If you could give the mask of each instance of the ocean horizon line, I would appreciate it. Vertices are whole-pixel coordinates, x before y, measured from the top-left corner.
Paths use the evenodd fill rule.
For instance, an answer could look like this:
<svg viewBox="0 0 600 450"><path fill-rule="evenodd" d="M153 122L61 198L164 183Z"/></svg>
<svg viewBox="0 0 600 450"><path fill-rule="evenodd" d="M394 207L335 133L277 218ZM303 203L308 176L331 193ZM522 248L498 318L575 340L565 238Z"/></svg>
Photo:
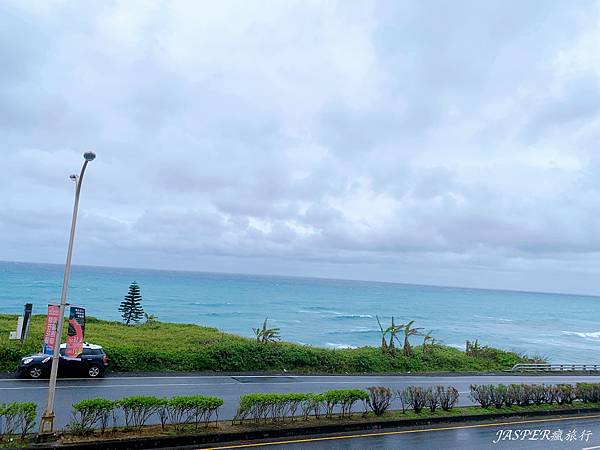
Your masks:
<svg viewBox="0 0 600 450"><path fill-rule="evenodd" d="M400 286L434 288L482 291L531 294L554 296L561 296L565 295L581 297L587 297L600 299L600 294L588 294L569 292L558 292L512 289L505 289L490 287L489 288L451 285L429 284L409 282L403 282L384 280L373 280L308 276L298 275L265 274L245 272L233 272L211 271L187 269L166 269L139 267L111 266L88 264L72 264L71 268L111 269L135 271L150 271L166 273L201 274L205 275L236 276L289 279L360 283L374 283ZM27 261L20 261L0 260L0 264L15 264L64 267L64 263L35 262Z"/></svg>

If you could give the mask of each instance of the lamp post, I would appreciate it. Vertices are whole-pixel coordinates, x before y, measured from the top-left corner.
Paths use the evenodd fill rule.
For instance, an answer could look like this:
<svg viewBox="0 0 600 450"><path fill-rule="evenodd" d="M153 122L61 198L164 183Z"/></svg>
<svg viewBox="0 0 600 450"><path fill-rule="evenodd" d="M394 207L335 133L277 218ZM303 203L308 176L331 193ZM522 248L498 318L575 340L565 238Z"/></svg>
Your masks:
<svg viewBox="0 0 600 450"><path fill-rule="evenodd" d="M89 162L93 161L96 156L94 152L86 152L83 156L85 160L81 170L80 175L71 175L70 178L76 183L75 199L71 225L70 237L68 247L59 311L56 334L56 339L54 345L49 385L47 405L40 422L40 435L54 434L54 405L57 375L62 337L62 330L67 297L68 285L77 218L81 187L86 168Z"/></svg>

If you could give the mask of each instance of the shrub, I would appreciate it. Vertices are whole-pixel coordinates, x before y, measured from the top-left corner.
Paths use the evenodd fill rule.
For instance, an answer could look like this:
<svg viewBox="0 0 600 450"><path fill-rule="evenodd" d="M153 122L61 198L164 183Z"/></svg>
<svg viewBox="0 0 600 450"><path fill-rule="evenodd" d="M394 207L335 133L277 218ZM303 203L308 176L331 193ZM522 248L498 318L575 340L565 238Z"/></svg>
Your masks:
<svg viewBox="0 0 600 450"><path fill-rule="evenodd" d="M31 432L35 424L37 415L37 407L36 403L30 402L14 402L6 404L0 404L0 425L3 425L0 429L0 436L5 436L9 437L14 436L18 436L23 440L27 434Z"/></svg>
<svg viewBox="0 0 600 450"><path fill-rule="evenodd" d="M170 403L169 399L164 398L160 398L158 403L157 412L161 425L161 429L164 430L166 426L169 421L169 403Z"/></svg>
<svg viewBox="0 0 600 450"><path fill-rule="evenodd" d="M381 416L389 407L393 399L393 392L388 388L381 386L375 386L367 388L368 396L367 403L369 407L374 413L377 416Z"/></svg>
<svg viewBox="0 0 600 450"><path fill-rule="evenodd" d="M492 394L493 388L489 385L470 385L470 395L471 399L477 403L479 403L482 408L488 408L492 403Z"/></svg>
<svg viewBox="0 0 600 450"><path fill-rule="evenodd" d="M325 402L323 394L307 394L306 398L301 402L301 406L304 419L307 420L311 412L313 412L316 418L320 418L321 412Z"/></svg>
<svg viewBox="0 0 600 450"><path fill-rule="evenodd" d="M575 389L572 385L568 384L556 384L554 391L555 398L558 404L562 405L563 404L571 404L576 397L576 393Z"/></svg>
<svg viewBox="0 0 600 450"><path fill-rule="evenodd" d="M325 402L326 412L326 417L331 417L335 408L338 407L340 418L350 414L353 406L359 401L368 402L368 393L359 389L346 389L344 390L334 390L328 391L322 394Z"/></svg>
<svg viewBox="0 0 600 450"><path fill-rule="evenodd" d="M454 407L459 397L459 393L457 389L453 387L436 386L436 390L440 402L440 406L444 411L448 411Z"/></svg>
<svg viewBox="0 0 600 450"><path fill-rule="evenodd" d="M575 397L585 403L594 402L600 402L600 383L577 383L575 390Z"/></svg>
<svg viewBox="0 0 600 450"><path fill-rule="evenodd" d="M415 386L409 386L397 392L400 398L403 406L403 413L405 410L406 406L410 407L418 414L422 411L423 407L427 404L427 390L421 387Z"/></svg>
<svg viewBox="0 0 600 450"><path fill-rule="evenodd" d="M144 426L149 418L156 413L163 404L163 402L159 398L152 396L132 396L120 400L118 404L124 413L126 426L135 428L139 430Z"/></svg>
<svg viewBox="0 0 600 450"><path fill-rule="evenodd" d="M107 427L111 416L114 416L114 409L118 406L118 402L113 401L101 398L95 398L80 401L72 405L73 409L73 419L69 426L72 431L84 434L90 432L99 427L103 434Z"/></svg>
<svg viewBox="0 0 600 450"><path fill-rule="evenodd" d="M519 396L520 386L516 384L512 384L507 387L506 394L504 399L506 407L511 407L516 404L517 404Z"/></svg>
<svg viewBox="0 0 600 450"><path fill-rule="evenodd" d="M306 421L312 412L318 419L323 411L328 418L332 417L335 410L339 410L340 418L349 414L357 401L362 401L366 404L368 400L367 391L351 389L349 390L334 390L319 394L289 393L285 394L275 393L254 393L241 396L237 411L233 420L242 423L246 420L252 420L255 424L269 419L274 422L283 420L288 416L292 421L300 413Z"/></svg>
<svg viewBox="0 0 600 450"><path fill-rule="evenodd" d="M429 408L433 414L439 405L440 401L437 389L435 391L433 388L429 387L425 389L426 400L426 404Z"/></svg>
<svg viewBox="0 0 600 450"><path fill-rule="evenodd" d="M223 405L223 400L219 398L199 395L193 396L177 396L168 401L165 407L167 417L176 430L183 430L187 425L194 424L196 430L201 422L207 428L213 416L218 420L218 408Z"/></svg>
<svg viewBox="0 0 600 450"><path fill-rule="evenodd" d="M531 386L531 399L535 405L540 405L546 402L547 398L547 388L544 384L539 385L535 384Z"/></svg>
<svg viewBox="0 0 600 450"><path fill-rule="evenodd" d="M506 401L507 389L505 385L501 384L496 386L492 385L490 387L490 402L497 408L501 408Z"/></svg>

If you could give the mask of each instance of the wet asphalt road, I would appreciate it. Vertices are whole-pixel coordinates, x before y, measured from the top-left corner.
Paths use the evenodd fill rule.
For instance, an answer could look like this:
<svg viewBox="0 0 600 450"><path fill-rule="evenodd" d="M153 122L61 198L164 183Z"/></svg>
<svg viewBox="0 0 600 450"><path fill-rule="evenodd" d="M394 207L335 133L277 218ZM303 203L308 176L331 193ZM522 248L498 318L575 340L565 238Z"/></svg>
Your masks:
<svg viewBox="0 0 600 450"><path fill-rule="evenodd" d="M472 450L495 449L501 450L538 449L571 449L584 450L600 449L600 414L594 417L588 419L580 418L546 419L540 420L516 421L506 425L488 424L447 425L436 428L422 428L414 430L400 430L386 429L383 435L347 434L339 436L334 436L288 440L284 443L271 442L266 445L245 446L243 442L233 446L219 445L213 449L248 448L268 450L297 450L301 449L312 450L393 450L397 449L418 450Z"/></svg>
<svg viewBox="0 0 600 450"><path fill-rule="evenodd" d="M579 381L600 382L600 376L541 376L529 375L519 376L511 375L489 376L315 376L179 376L160 376L128 377L112 376L97 380L83 379L59 379L55 406L57 426L61 427L68 423L71 417L71 404L80 400L97 397L117 399L132 395L152 395L168 397L178 395L202 394L219 396L225 401L219 416L224 419L232 418L235 413L240 395L253 392L319 392L331 389L348 388L364 388L375 385L381 385L396 389L411 385L429 386L439 384L456 387L461 394L459 405L471 404L468 394L470 384L496 383L574 383ZM41 414L47 398L47 380L0 379L0 402L23 401L32 401L37 403Z"/></svg>

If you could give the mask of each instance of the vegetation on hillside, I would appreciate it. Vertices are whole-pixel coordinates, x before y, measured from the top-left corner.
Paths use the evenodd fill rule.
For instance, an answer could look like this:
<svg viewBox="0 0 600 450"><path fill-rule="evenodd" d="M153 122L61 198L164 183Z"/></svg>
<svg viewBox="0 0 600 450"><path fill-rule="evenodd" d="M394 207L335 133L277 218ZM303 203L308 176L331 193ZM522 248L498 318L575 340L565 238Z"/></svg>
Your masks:
<svg viewBox="0 0 600 450"><path fill-rule="evenodd" d="M517 354L487 347L475 356L469 356L463 351L437 344L428 344L425 353L419 345L408 356L401 352L383 353L380 348L368 347L353 349L327 349L283 342L271 342L267 346L255 340L221 332L216 329L187 324L152 322L131 326L115 321L106 321L88 317L86 323L86 341L104 346L110 360L110 368L114 371L225 371L234 372L261 371L316 373L384 373L445 371L449 372L470 371L501 371L526 360ZM30 335L26 343L8 340L9 331L13 330L17 319L17 315L0 315L0 371L14 371L21 356L40 351L42 340L45 315L35 315L32 321Z"/></svg>

